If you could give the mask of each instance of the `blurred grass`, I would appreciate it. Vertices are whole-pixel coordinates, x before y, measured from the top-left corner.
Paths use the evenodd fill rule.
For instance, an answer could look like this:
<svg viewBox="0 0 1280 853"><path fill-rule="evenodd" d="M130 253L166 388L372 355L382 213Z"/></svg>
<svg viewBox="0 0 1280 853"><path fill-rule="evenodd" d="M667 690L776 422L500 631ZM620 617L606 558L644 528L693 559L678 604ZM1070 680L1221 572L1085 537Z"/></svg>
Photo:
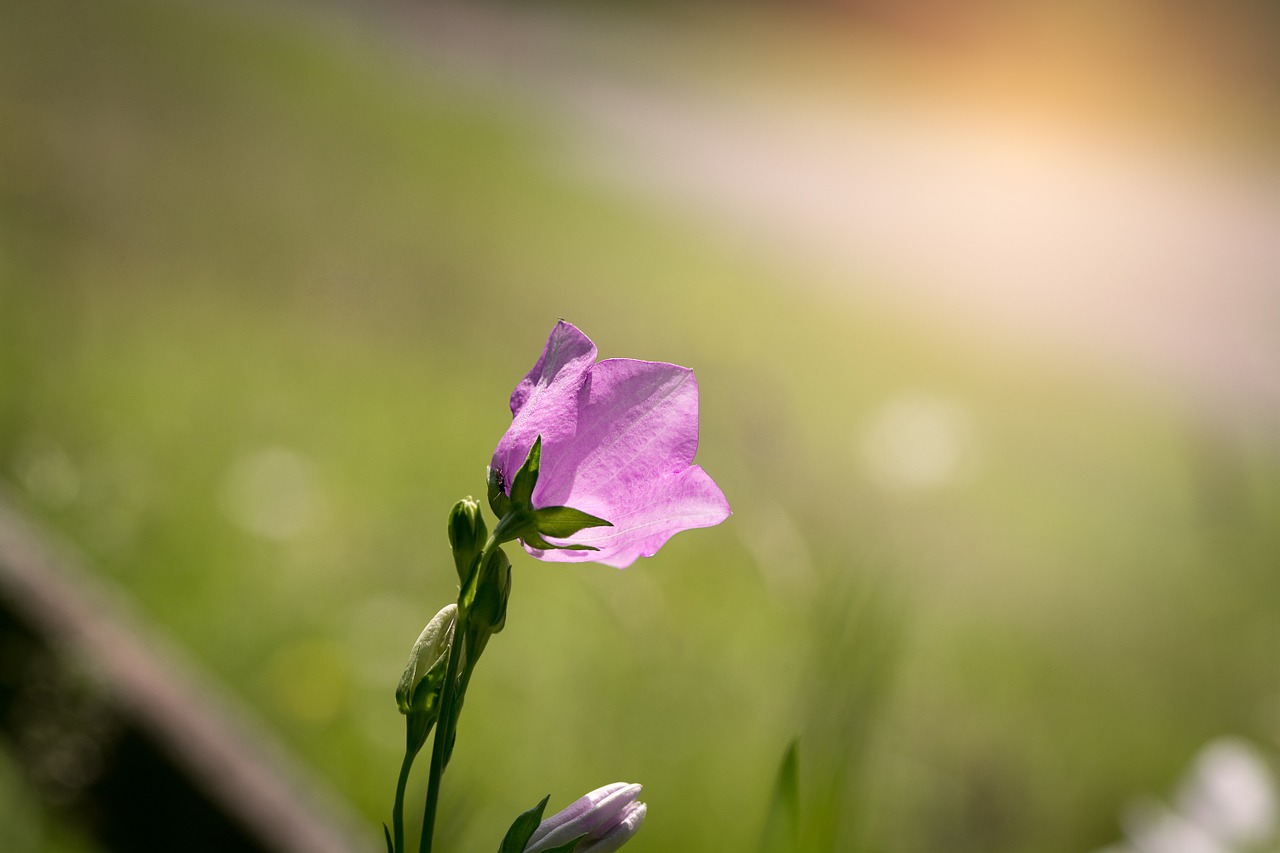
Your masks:
<svg viewBox="0 0 1280 853"><path fill-rule="evenodd" d="M803 835L813 850L1069 851L1113 840L1116 810L1135 792L1164 789L1202 742L1228 730L1264 740L1280 733L1276 459L1274 441L1221 435L1199 414L1125 386L823 295L790 270L719 250L686 224L598 192L566 174L555 122L456 79L320 12L224 3L0 1L0 468L33 507L78 543L368 817L372 842L388 813L402 735L391 694L413 638L455 587L442 527L453 500L482 490L482 469L507 420L506 398L560 315L578 323L609 354L662 359L695 366L703 393L702 463L724 487L737 514L723 527L678 536L658 558L625 571L542 565L519 555L509 624L476 677L446 795L448 849L487 850L513 816L550 790L553 809L610 780L643 781L651 817L630 850L753 849L780 757L799 733ZM878 490L863 466L860 438L889 399L915 389L964 404L976 437L975 474L938 492L902 496ZM298 464L307 513L278 539L238 525L237 477L275 447Z"/></svg>

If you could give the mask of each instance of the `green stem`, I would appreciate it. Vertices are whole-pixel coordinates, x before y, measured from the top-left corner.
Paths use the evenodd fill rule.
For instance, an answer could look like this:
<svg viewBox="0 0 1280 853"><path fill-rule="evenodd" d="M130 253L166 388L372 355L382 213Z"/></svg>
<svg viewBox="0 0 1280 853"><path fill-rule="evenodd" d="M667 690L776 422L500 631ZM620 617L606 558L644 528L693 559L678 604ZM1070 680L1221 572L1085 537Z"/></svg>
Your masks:
<svg viewBox="0 0 1280 853"><path fill-rule="evenodd" d="M394 848L396 853L404 853L404 798L411 767L418 751L411 748L406 750L402 764L397 785L393 813Z"/></svg>
<svg viewBox="0 0 1280 853"><path fill-rule="evenodd" d="M434 825L438 806L441 781L451 744L456 732L456 710L467 685L459 684L458 671L467 635L467 623L470 607L474 600L480 574L488 560L499 544L495 535L490 535L472 567L467 580L460 591L457 616L444 679L441 691L440 714L434 738L427 796L424 811L419 853L429 853L432 849ZM472 652L468 650L468 671L473 667Z"/></svg>
<svg viewBox="0 0 1280 853"><path fill-rule="evenodd" d="M441 713L434 737L427 798L423 818L422 832L419 849L420 853L430 853L435 820L438 804L440 784L444 768L445 750L454 729L452 722L456 700L455 686L461 649L465 641L465 632L459 632L463 625L463 617L461 609L455 628L454 641L451 645L441 697Z"/></svg>

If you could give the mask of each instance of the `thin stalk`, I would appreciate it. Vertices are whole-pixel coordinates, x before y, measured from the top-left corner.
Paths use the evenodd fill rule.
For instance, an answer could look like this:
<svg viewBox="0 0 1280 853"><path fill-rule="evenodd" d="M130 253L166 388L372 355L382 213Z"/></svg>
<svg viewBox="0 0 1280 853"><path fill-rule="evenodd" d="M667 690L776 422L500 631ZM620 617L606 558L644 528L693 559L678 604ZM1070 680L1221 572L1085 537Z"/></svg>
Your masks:
<svg viewBox="0 0 1280 853"><path fill-rule="evenodd" d="M471 605L474 600L481 571L498 544L497 537L491 533L473 565L459 596L457 618L454 629L454 638L451 644L441 693L440 714L434 738L427 796L424 811L419 853L431 853L435 820L438 807L441 781L451 744L456 732L456 710L467 685L459 683L458 672L467 636L467 622ZM467 650L469 671L474 664L471 650Z"/></svg>
<svg viewBox="0 0 1280 853"><path fill-rule="evenodd" d="M411 768L417 751L410 748L406 752L402 764L397 785L393 813L394 848L396 853L404 853L404 799Z"/></svg>
<svg viewBox="0 0 1280 853"><path fill-rule="evenodd" d="M455 625L454 641L451 645L441 697L441 713L434 737L427 798L424 811L419 853L431 853L433 833L438 804L440 784L444 768L445 750L454 730L452 723L457 696L456 685L461 648L465 642L465 631L458 631L463 625L463 616L460 608L458 621Z"/></svg>

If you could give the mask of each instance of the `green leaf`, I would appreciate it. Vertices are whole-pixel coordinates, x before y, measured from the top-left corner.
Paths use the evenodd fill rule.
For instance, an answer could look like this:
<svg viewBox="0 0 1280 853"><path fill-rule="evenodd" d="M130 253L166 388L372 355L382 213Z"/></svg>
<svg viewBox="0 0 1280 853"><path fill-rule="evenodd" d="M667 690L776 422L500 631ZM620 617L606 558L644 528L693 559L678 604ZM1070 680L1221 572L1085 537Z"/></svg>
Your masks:
<svg viewBox="0 0 1280 853"><path fill-rule="evenodd" d="M562 845L553 848L549 848L541 853L571 853L576 849L580 842L587 838L587 833L584 833Z"/></svg>
<svg viewBox="0 0 1280 853"><path fill-rule="evenodd" d="M791 740L779 768L761 839L760 853L795 853L799 848L799 795L798 740Z"/></svg>
<svg viewBox="0 0 1280 853"><path fill-rule="evenodd" d="M511 485L510 500L513 505L518 508L532 508L532 494L538 479L540 468L540 461L542 438L538 435L524 463L514 477Z"/></svg>
<svg viewBox="0 0 1280 853"><path fill-rule="evenodd" d="M550 797L549 793L537 805L518 816L512 824L504 837L500 847L498 853L522 853L529 840L541 822L543 813Z"/></svg>
<svg viewBox="0 0 1280 853"><path fill-rule="evenodd" d="M387 844L388 853L396 853L390 831L384 822L383 826L386 844Z"/></svg>
<svg viewBox="0 0 1280 853"><path fill-rule="evenodd" d="M568 506L543 507L535 511L538 533L542 536L549 536L557 538L567 538L584 529L599 527L611 527L612 523Z"/></svg>

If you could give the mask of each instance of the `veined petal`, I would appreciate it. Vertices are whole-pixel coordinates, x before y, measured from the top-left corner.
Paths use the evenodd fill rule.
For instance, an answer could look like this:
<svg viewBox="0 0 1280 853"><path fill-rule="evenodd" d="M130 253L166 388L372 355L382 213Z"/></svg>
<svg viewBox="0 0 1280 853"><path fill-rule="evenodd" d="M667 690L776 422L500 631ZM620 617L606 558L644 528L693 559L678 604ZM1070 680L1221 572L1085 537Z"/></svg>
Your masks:
<svg viewBox="0 0 1280 853"><path fill-rule="evenodd" d="M520 467L537 437L542 434L545 449L548 445L557 445L572 437L577 428L579 394L593 365L597 350L593 343L574 326L561 320L552 331L542 352L533 368L515 388L510 399L513 421L496 448L490 465L503 474L505 485L509 488L511 479Z"/></svg>
<svg viewBox="0 0 1280 853"><path fill-rule="evenodd" d="M720 489L701 467L694 465L674 476L662 478L643 490L622 489L580 500L581 507L589 507L599 502L595 510L584 508L587 513L613 512L612 526L584 530L569 539L549 540L558 545L588 545L600 550L594 551L556 550L548 551L526 548L536 558L551 562L575 562L592 561L619 568L626 568L638 558L653 556L672 536L683 530L713 526L725 520L731 513L728 503Z"/></svg>
<svg viewBox="0 0 1280 853"><path fill-rule="evenodd" d="M594 363L598 351L592 341L573 325L561 320L553 329L535 365L513 391L510 400L510 407L513 416L517 415L534 392L540 387L544 387L556 382L572 382L575 386L581 383L581 377Z"/></svg>
<svg viewBox="0 0 1280 853"><path fill-rule="evenodd" d="M559 541L545 534L538 544L568 546L568 550L525 549L539 559L561 562L592 561L623 568L642 556L652 556L675 532L718 524L731 514L725 497L708 475L692 462L698 447L699 389L692 370L674 364L628 359L609 359L592 364L597 349L578 329L562 321L556 326L536 364L511 395L513 422L495 450L491 468L500 473L504 490L510 495L510 484L538 437L542 438L539 476L529 501L534 508L567 506L607 521L612 526L587 529Z"/></svg>
<svg viewBox="0 0 1280 853"><path fill-rule="evenodd" d="M536 505L569 505L580 496L611 493L683 470L692 462L698 446L698 386L692 370L672 364L624 359L608 359L593 366L580 393L575 434L566 440L549 443L544 435L544 465L534 499Z"/></svg>

